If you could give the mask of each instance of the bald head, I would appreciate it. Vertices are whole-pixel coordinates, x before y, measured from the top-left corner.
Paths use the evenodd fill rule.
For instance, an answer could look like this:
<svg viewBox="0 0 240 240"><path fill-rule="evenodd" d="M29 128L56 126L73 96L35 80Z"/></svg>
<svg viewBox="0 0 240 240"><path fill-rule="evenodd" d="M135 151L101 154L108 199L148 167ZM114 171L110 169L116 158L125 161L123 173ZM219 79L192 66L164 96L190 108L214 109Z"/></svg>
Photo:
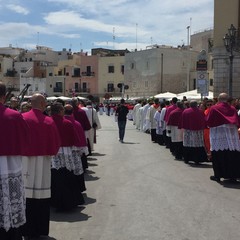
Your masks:
<svg viewBox="0 0 240 240"><path fill-rule="evenodd" d="M32 108L42 110L40 111L44 111L46 106L46 104L45 99L43 95L39 93L37 93L33 95L31 99L31 102Z"/></svg>
<svg viewBox="0 0 240 240"><path fill-rule="evenodd" d="M219 93L218 101L221 102L227 102L229 97L228 98L228 94L226 93L221 93L220 95Z"/></svg>
<svg viewBox="0 0 240 240"><path fill-rule="evenodd" d="M64 111L65 115L72 115L73 111L73 106L69 104L66 104L64 107Z"/></svg>

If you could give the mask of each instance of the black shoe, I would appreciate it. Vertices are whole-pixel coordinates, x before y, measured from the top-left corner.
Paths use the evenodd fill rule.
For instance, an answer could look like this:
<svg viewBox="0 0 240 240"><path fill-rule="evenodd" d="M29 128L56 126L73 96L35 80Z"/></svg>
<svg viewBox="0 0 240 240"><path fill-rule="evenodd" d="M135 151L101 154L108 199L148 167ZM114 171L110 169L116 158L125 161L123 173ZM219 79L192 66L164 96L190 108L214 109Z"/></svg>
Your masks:
<svg viewBox="0 0 240 240"><path fill-rule="evenodd" d="M220 178L214 176L210 176L210 180L218 182L220 182Z"/></svg>

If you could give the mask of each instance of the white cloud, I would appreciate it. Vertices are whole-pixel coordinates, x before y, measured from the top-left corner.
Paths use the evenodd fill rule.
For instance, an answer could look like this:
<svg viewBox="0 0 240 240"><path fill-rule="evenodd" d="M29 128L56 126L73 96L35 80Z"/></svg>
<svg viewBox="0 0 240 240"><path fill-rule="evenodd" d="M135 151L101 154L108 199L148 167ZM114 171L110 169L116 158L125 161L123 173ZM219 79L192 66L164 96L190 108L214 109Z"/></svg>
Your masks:
<svg viewBox="0 0 240 240"><path fill-rule="evenodd" d="M190 0L180 1L160 0L114 0L110 1L102 0L94 0L90 1L82 0L47 0L44 6L44 13L35 8L35 4L31 8L32 17L27 9L21 7L9 0L8 9L23 14L27 14L36 21L29 20L25 23L17 22L18 18L5 22L0 22L0 31L4 30L6 34L0 36L0 41L2 45L9 39L19 40L26 42L26 39L35 42L38 31L43 40L48 43L48 36L51 36L51 44L54 37L58 39L56 44L60 45L69 44L69 41L78 46L80 41L87 48L91 48L93 41L95 46L104 47L113 47L113 28L115 37L114 46L115 49L135 49L137 44L137 49L142 49L151 44L163 44L176 46L187 42L187 31L186 27L190 24L190 18L192 19L191 24L191 33L208 28L213 26L213 0L194 1ZM0 10L2 10L4 5L0 4ZM38 25L32 25L34 21ZM4 1L0 0L3 4Z"/></svg>
<svg viewBox="0 0 240 240"><path fill-rule="evenodd" d="M29 14L29 10L18 5L10 4L6 5L6 7L10 10L20 14L27 15Z"/></svg>
<svg viewBox="0 0 240 240"><path fill-rule="evenodd" d="M113 28L115 28L117 36L120 37L128 36L136 31L135 26L127 26L115 25L106 23L93 19L87 19L82 17L82 15L72 11L68 12L67 11L64 11L60 12L54 12L50 13L46 16L44 18L47 24L51 25L60 26L63 28L67 29L67 28L71 29L75 28L85 30L96 32L103 32L111 34L113 33ZM141 30L141 34L146 34L149 32ZM64 21L61 20L64 19Z"/></svg>

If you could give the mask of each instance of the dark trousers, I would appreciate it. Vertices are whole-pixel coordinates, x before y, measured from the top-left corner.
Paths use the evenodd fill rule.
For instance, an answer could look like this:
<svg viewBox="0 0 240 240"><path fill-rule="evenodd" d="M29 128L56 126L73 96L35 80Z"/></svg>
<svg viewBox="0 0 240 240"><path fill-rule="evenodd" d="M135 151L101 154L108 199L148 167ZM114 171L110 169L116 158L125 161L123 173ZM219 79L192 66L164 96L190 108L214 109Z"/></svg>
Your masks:
<svg viewBox="0 0 240 240"><path fill-rule="evenodd" d="M157 140L156 129L151 129L151 139L153 142L157 142Z"/></svg>
<svg viewBox="0 0 240 240"><path fill-rule="evenodd" d="M50 210L50 198L44 199L36 199L26 198L26 222L22 227L22 234L23 236L36 237L43 235L47 236L49 233Z"/></svg>
<svg viewBox="0 0 240 240"><path fill-rule="evenodd" d="M22 236L21 233L20 228L13 228L9 229L6 233L6 230L2 228L0 228L0 239L3 240L22 240Z"/></svg>
<svg viewBox="0 0 240 240"><path fill-rule="evenodd" d="M125 133L126 121L118 121L119 135L119 139L121 140L125 139L124 138Z"/></svg>

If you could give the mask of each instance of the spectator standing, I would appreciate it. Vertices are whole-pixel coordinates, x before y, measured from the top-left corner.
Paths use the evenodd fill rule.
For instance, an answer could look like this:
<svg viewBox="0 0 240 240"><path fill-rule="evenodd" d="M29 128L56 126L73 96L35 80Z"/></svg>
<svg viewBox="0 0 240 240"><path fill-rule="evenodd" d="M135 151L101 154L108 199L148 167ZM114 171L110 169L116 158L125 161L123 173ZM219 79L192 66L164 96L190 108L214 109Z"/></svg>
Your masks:
<svg viewBox="0 0 240 240"><path fill-rule="evenodd" d="M124 142L123 140L125 135L125 131L127 119L128 109L125 105L125 100L123 99L121 99L120 104L117 108L116 111L115 115L116 115L118 120L117 120L119 131L119 140L122 144Z"/></svg>

